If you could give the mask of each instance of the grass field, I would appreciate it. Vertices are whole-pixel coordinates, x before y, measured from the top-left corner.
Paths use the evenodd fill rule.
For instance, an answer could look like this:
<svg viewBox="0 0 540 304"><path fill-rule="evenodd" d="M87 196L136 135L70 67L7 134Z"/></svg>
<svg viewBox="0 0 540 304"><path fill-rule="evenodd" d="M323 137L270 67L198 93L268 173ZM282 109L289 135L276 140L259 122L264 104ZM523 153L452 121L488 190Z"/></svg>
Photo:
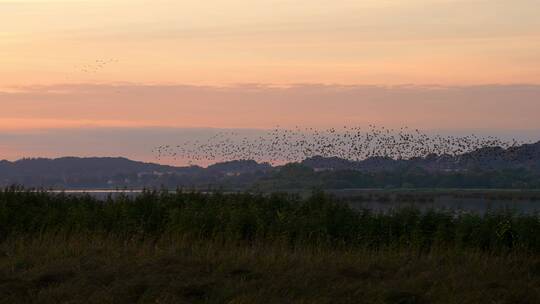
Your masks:
<svg viewBox="0 0 540 304"><path fill-rule="evenodd" d="M0 192L0 303L540 303L540 221L537 215L518 215L510 213L490 213L483 215L459 215L436 211L422 213L408 208L389 214L373 214L368 211L356 211L321 193L315 193L308 199L285 195L219 194L147 192L133 198L121 196L102 203L89 196L69 196L11 188Z"/></svg>
<svg viewBox="0 0 540 304"><path fill-rule="evenodd" d="M77 237L69 239L46 236L24 240L19 238L1 243L0 274L0 303L540 303L540 257L533 255L521 254L495 255L475 251L461 252L445 251L420 254L412 250L350 250L293 248L274 245L232 245L213 241L197 242L178 239L163 239L157 242L96 237L90 238Z"/></svg>

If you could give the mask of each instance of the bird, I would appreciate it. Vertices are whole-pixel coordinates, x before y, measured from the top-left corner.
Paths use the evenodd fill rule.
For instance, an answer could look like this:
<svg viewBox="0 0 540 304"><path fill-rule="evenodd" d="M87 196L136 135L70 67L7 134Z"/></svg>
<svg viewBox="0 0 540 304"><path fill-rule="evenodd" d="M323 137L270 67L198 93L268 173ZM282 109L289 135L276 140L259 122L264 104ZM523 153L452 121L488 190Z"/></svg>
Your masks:
<svg viewBox="0 0 540 304"><path fill-rule="evenodd" d="M456 166L465 162L486 165L492 160L503 161L503 157L510 157L505 152L526 143L515 139L505 140L492 136L481 136L473 134L462 136L445 136L438 134L429 134L417 128L405 126L395 129L371 124L365 129L360 126L349 126L345 125L341 128L318 129L313 127L302 127L298 126L288 129L277 126L258 136L246 136L237 131L220 131L211 136L194 141L190 140L182 141L173 145L167 144L153 148L157 161L167 158L186 160L190 164L240 160L255 160L259 162L267 162L273 165L304 161L318 156L323 157L319 161L332 157L350 161L357 164L364 161L374 167L382 166L390 161L396 161L426 159L434 159L438 166Z"/></svg>

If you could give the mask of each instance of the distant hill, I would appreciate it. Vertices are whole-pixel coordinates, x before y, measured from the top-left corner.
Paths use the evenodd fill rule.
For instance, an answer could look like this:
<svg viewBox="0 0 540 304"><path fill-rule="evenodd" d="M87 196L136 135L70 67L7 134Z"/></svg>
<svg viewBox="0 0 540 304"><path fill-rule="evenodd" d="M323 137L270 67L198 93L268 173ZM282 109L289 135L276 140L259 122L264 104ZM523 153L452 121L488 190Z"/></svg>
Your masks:
<svg viewBox="0 0 540 304"><path fill-rule="evenodd" d="M0 178L11 177L38 175L45 176L70 175L76 174L95 176L108 176L122 173L125 174L145 172L175 172L178 168L156 164L133 161L126 158L96 157L89 158L67 157L53 159L40 158L30 159L23 159L13 162L4 161L0 162Z"/></svg>
<svg viewBox="0 0 540 304"><path fill-rule="evenodd" d="M352 161L348 160L337 157L329 157L315 156L306 159L301 162L302 165L312 168L318 171L335 170L346 170L357 167L359 163Z"/></svg>
<svg viewBox="0 0 540 304"><path fill-rule="evenodd" d="M13 162L4 161L0 162L0 185L20 184L32 187L61 187L65 186L82 187L106 187L112 184L115 179L123 178L130 175L159 174L180 172L181 168L134 161L124 158L95 157L89 158L65 157L56 159L37 158L31 159L23 159Z"/></svg>
<svg viewBox="0 0 540 304"><path fill-rule="evenodd" d="M457 156L432 154L425 157L421 157L404 160L398 160L387 157L378 156L359 161L352 161L335 157L327 157L317 156L309 158L301 162L302 165L309 167L317 171L327 171L354 170L370 172L378 171L399 170L407 168L416 167L431 171L464 171L481 169L484 170L492 170L526 168L532 170L540 170L540 142L533 144L528 144L516 147L505 149L498 147L487 147Z"/></svg>
<svg viewBox="0 0 540 304"><path fill-rule="evenodd" d="M272 169L271 165L267 163L259 163L253 160L236 160L232 161L224 162L214 164L207 167L207 172L212 172L230 175L236 175L255 172L258 171L268 171Z"/></svg>
<svg viewBox="0 0 540 304"><path fill-rule="evenodd" d="M67 157L55 159L38 158L34 159L24 159L12 162L0 160L0 186L18 184L31 187L78 188L103 188L184 187L202 188L213 187L221 187L237 189L245 189L254 186L292 188L312 187L316 186L342 188L353 187L399 187L405 185L427 187L445 187L465 185L483 187L526 187L536 187L537 178L540 174L540 142L507 149L496 147L485 148L460 155L431 155L405 160L398 160L385 157L372 157L358 162L334 157L313 156L298 163L274 167L267 163L258 163L253 160L237 160L213 164L206 168L197 166L177 167L134 161L124 158L95 157L90 158Z"/></svg>
<svg viewBox="0 0 540 304"><path fill-rule="evenodd" d="M6 161L0 161L0 186L18 184L30 187L86 188L142 187L147 186L158 186L165 185L169 186L182 185L215 184L221 182L222 177L235 176L267 171L273 168L268 164L259 164L254 161L245 160L220 163L204 168L198 166L178 167L135 161L126 158L96 157L87 158L71 157L64 157L55 159L40 158L24 159L12 162Z"/></svg>

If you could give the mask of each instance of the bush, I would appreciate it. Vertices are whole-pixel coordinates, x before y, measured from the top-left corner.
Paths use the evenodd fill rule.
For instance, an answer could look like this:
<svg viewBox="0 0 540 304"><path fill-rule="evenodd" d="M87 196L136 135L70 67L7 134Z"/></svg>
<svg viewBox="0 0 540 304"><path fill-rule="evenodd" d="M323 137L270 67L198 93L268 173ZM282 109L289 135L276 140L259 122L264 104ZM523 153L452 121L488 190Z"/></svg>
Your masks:
<svg viewBox="0 0 540 304"><path fill-rule="evenodd" d="M476 249L486 251L508 252L517 249L536 253L540 252L540 221L538 215L517 215L510 212L489 212L484 215L456 214L446 211L432 211L423 212L411 208L397 210L384 214L373 213L368 210L352 210L347 204L318 191L306 199L287 194L275 194L269 195L242 193L238 194L182 192L171 193L156 191L145 191L141 194L133 197L121 195L102 201L88 195L71 195L50 193L43 191L27 191L13 186L0 192L0 239L18 236L37 236L47 233L67 235L95 234L134 238L159 238L171 234L200 239L210 239L234 242L282 242L292 245L298 244L374 248L415 248L428 251L437 248Z"/></svg>

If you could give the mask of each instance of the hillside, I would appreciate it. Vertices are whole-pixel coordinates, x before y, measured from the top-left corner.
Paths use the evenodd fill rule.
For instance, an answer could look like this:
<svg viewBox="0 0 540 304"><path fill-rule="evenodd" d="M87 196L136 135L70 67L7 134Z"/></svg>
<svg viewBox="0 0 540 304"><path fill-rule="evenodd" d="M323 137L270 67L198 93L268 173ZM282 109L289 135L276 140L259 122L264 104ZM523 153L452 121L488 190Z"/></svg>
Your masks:
<svg viewBox="0 0 540 304"><path fill-rule="evenodd" d="M267 163L258 163L253 160L237 160L213 164L206 168L197 166L177 167L135 161L124 158L87 158L67 157L55 159L24 159L13 162L0 161L0 186L18 184L30 187L79 188L111 188L176 187L245 189L256 187L278 189L320 187L329 188L368 187L400 187L404 186L425 187L500 187L504 188L537 187L537 177L540 173L540 142L507 149L495 147L485 148L457 156L435 154L406 160L398 160L385 157L372 157L358 162L334 157L315 156L298 163L274 167Z"/></svg>
<svg viewBox="0 0 540 304"><path fill-rule="evenodd" d="M445 154L441 155L431 154L425 157L419 157L406 160L398 160L386 157L378 156L371 157L360 161L352 161L335 157L323 157L319 156L308 158L300 163L317 171L326 171L353 170L366 171L370 172L375 171L383 171L396 170L415 167L438 172L445 171L491 170L512 169L525 168L540 171L540 142L533 144L526 144L521 146L505 149L498 147L487 147L463 154L454 156Z"/></svg>
<svg viewBox="0 0 540 304"><path fill-rule="evenodd" d="M150 163L139 162L130 160L126 158L98 157L87 158L71 157L64 157L55 159L38 158L34 159L23 159L13 162L4 161L0 162L0 177L12 177L36 175L45 176L77 175L98 176L109 176L122 173L127 174L145 172L170 172L178 170L178 168Z"/></svg>
<svg viewBox="0 0 540 304"><path fill-rule="evenodd" d="M237 161L220 163L204 168L198 166L182 167L176 167L130 160L125 158L95 157L90 158L68 157L53 159L40 158L32 159L22 159L14 162L0 161L0 186L6 186L14 184L18 184L30 187L81 188L108 188L127 187L131 188L169 186L167 187L205 185L222 183L224 178L231 176L248 175L259 171L264 172L270 170L271 166L267 164L259 164L254 161Z"/></svg>

